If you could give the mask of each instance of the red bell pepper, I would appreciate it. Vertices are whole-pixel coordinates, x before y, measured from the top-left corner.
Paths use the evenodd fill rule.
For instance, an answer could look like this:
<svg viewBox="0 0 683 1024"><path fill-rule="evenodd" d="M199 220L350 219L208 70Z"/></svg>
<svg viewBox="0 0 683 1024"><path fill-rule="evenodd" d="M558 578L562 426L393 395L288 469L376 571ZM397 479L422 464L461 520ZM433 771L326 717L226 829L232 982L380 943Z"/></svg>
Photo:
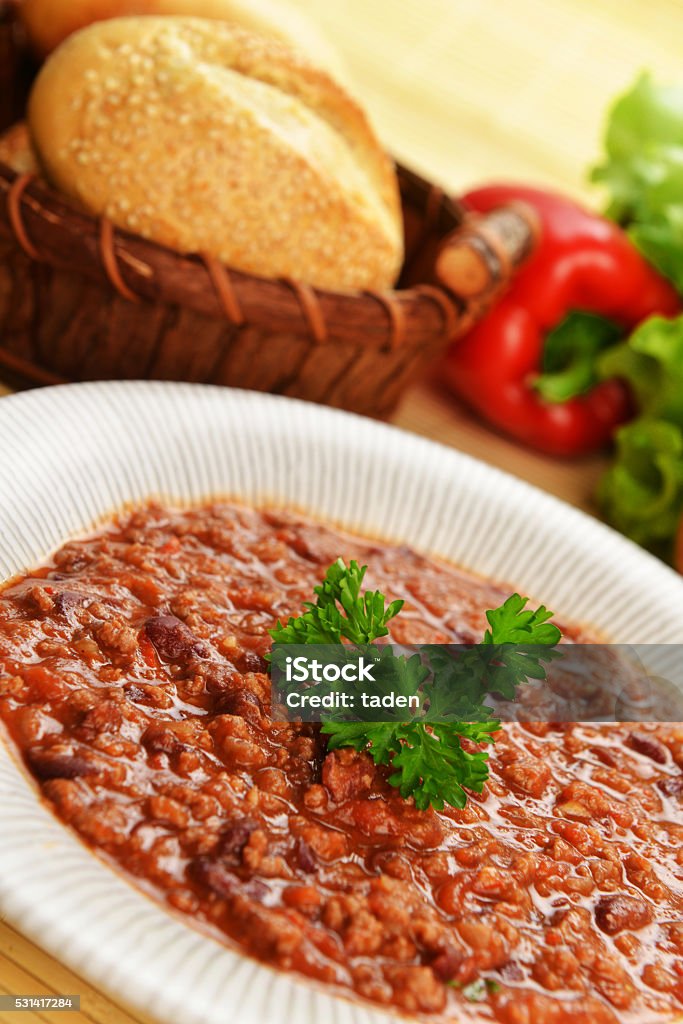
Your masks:
<svg viewBox="0 0 683 1024"><path fill-rule="evenodd" d="M599 380L594 372L598 351L631 332L636 325L654 313L672 317L680 310L680 300L670 283L645 261L618 225L585 210L569 199L536 189L502 185L483 188L466 195L465 204L481 214L512 201L526 201L539 212L542 230L538 248L516 277L507 293L480 323L453 345L445 360L445 379L450 388L485 418L510 435L538 449L556 455L577 455L599 449L610 439L616 427L629 418L634 410L628 385L617 379Z"/></svg>

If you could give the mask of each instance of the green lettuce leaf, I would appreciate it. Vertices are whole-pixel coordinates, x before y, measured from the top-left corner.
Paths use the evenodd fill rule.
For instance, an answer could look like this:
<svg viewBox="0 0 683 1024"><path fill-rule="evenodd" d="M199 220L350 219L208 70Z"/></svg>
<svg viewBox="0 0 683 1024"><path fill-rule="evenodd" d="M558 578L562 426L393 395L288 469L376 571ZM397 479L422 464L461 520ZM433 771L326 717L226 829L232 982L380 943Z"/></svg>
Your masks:
<svg viewBox="0 0 683 1024"><path fill-rule="evenodd" d="M620 377L628 382L635 396L640 414L650 419L665 420L683 429L683 316L671 319L656 316L650 318L638 327L628 339L606 351L599 357L598 370L603 378Z"/></svg>
<svg viewBox="0 0 683 1024"><path fill-rule="evenodd" d="M649 73L642 74L632 88L616 100L609 114L605 138L605 161L593 170L591 178L607 187L610 199L607 214L627 227L635 243L645 256L683 292L683 86L668 86L655 83Z"/></svg>
<svg viewBox="0 0 683 1024"><path fill-rule="evenodd" d="M603 477L598 488L598 500L605 518L615 527L638 543L667 559L671 559L673 538L683 511L683 429L675 424L661 420L641 418L619 430L616 437L616 457L614 463Z"/></svg>

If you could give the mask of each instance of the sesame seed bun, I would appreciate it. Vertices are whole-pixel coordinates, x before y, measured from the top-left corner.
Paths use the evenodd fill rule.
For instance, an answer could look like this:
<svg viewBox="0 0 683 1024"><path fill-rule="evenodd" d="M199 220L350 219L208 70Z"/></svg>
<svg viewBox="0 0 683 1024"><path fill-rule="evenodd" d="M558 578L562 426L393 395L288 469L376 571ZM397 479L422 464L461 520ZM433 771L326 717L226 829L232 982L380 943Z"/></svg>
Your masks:
<svg viewBox="0 0 683 1024"><path fill-rule="evenodd" d="M345 73L339 57L321 31L303 12L284 0L21 0L19 14L32 47L40 57L46 56L71 34L97 21L126 16L145 15L160 16L188 16L223 20L281 41L297 49L343 81Z"/></svg>
<svg viewBox="0 0 683 1024"><path fill-rule="evenodd" d="M50 183L96 214L105 215L116 225L183 252L206 251L234 268L266 277L289 277L324 288L347 290L391 287L402 263L402 230L397 184L393 166L379 145L361 109L333 79L282 44L225 24L199 19L143 17L99 22L70 37L48 60L37 78L29 103L29 127L40 163Z"/></svg>

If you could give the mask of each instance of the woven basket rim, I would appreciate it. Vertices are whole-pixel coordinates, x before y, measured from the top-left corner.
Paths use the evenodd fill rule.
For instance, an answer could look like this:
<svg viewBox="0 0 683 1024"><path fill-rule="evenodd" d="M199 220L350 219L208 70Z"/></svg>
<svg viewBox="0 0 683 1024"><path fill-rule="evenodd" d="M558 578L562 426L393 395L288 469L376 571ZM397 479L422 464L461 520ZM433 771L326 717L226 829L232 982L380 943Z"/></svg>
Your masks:
<svg viewBox="0 0 683 1024"><path fill-rule="evenodd" d="M317 344L332 340L348 340L363 331L368 345L386 347L432 344L435 339L451 333L464 308L461 301L443 288L428 284L384 291L338 292L314 287L289 279L268 279L233 269L208 255L180 252L122 229L78 207L42 178L21 174L0 161L0 230L9 233L32 259L91 277L133 302L148 301L187 306L210 316L227 318L235 327L248 326L307 333ZM462 226L465 220L462 206L439 187L400 165L397 169L403 197L423 216L421 235L406 257L404 269L429 237L444 236Z"/></svg>

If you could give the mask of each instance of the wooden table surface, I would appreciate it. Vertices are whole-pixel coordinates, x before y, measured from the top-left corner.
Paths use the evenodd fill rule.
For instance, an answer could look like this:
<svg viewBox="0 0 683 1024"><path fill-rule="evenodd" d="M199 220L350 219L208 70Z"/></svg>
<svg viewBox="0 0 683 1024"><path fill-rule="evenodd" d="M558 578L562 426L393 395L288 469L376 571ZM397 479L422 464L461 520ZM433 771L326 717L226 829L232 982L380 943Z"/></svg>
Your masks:
<svg viewBox="0 0 683 1024"><path fill-rule="evenodd" d="M681 76L680 41L683 36L683 2L676 0L624 3L620 0L519 0L509 4L488 0L298 0L329 30L388 147L401 159L457 191L478 180L508 177L550 183L586 195L585 168L597 157L602 115L608 100L646 66L670 81ZM394 420L402 427L473 454L586 509L605 462L600 457L566 464L525 451L485 429L438 391L421 384L406 397ZM0 994L81 994L81 1013L1 1013L0 1024L133 1024L142 1018L131 1016L0 920Z"/></svg>

